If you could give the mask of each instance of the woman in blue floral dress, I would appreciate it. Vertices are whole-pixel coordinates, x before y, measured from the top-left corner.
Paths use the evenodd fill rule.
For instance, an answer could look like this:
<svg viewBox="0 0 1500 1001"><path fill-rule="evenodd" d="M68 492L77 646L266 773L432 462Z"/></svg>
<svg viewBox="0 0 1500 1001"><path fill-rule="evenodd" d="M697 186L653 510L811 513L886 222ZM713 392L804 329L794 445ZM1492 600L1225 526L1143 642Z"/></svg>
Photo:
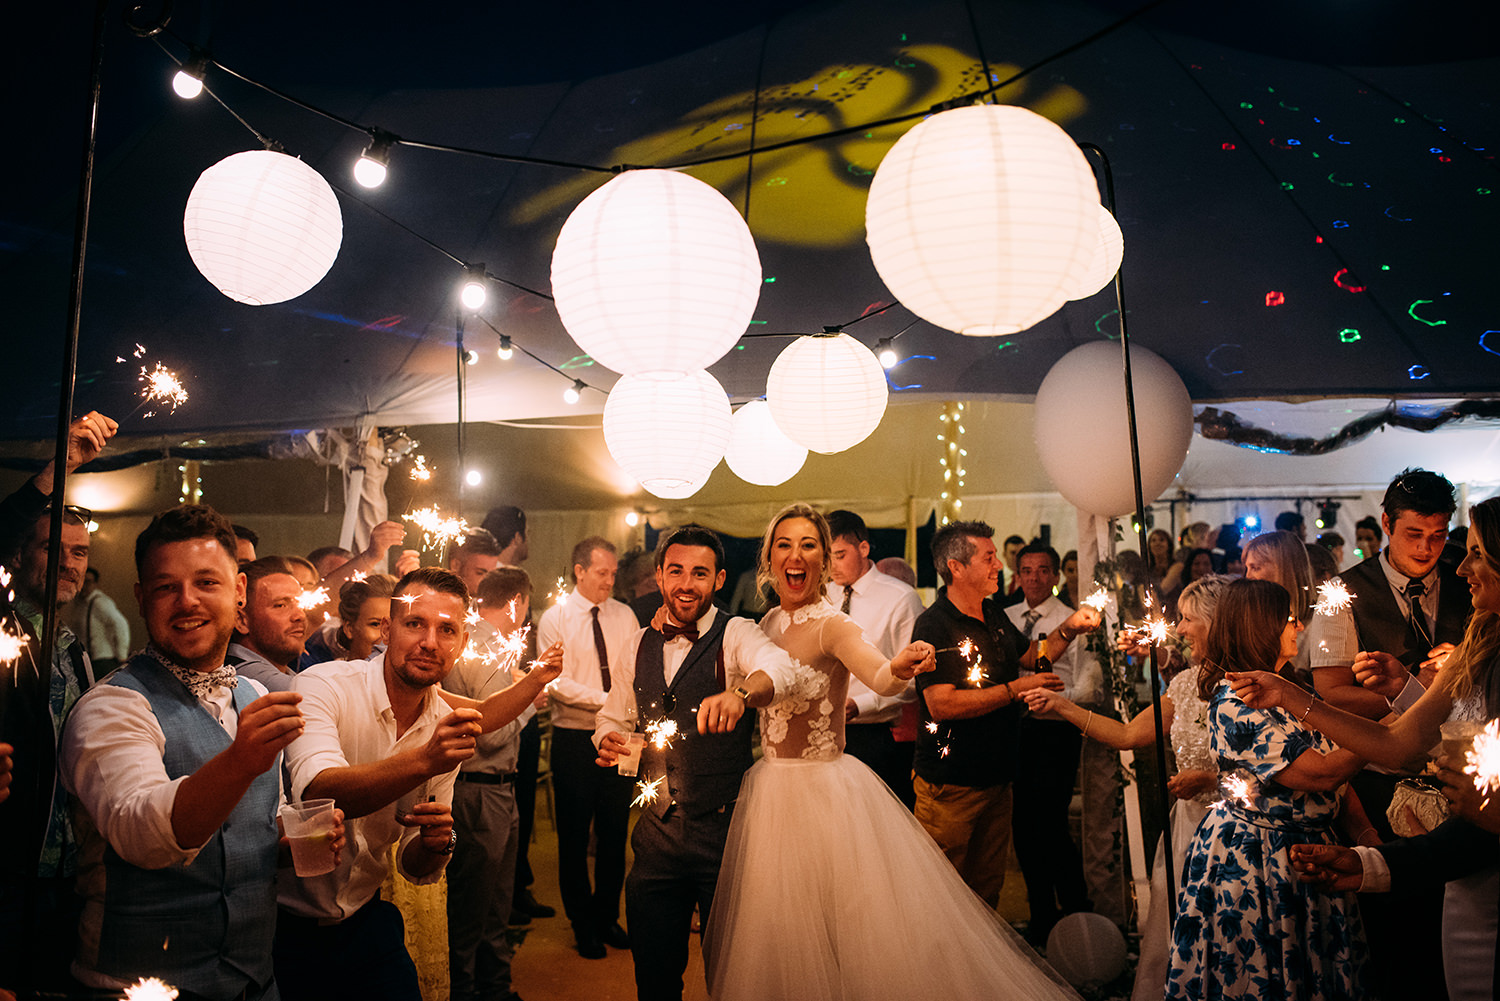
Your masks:
<svg viewBox="0 0 1500 1001"><path fill-rule="evenodd" d="M1224 590L1208 640L1199 679L1200 692L1209 703L1210 742L1219 763L1222 796L1197 829L1183 871L1165 995L1167 999L1350 1001L1366 997L1362 978L1367 949L1354 895L1326 893L1297 880L1286 850L1292 843L1332 841L1330 829L1338 813L1341 786L1364 762L1316 733L1303 730L1285 710L1251 710L1223 680L1224 670L1280 670L1296 653L1300 623L1292 616L1289 595L1280 585L1268 581L1238 580Z"/></svg>

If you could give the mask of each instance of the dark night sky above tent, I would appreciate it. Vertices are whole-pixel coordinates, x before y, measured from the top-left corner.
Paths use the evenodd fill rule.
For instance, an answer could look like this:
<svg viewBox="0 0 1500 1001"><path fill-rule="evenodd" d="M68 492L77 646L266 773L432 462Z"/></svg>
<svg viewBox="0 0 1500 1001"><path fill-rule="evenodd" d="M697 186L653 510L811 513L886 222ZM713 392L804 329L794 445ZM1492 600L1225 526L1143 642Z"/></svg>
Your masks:
<svg viewBox="0 0 1500 1001"><path fill-rule="evenodd" d="M1131 338L1168 358L1198 401L1321 395L1490 395L1500 384L1500 315L1493 301L1491 234L1500 220L1495 13L1485 4L1198 3L1177 0L1033 70L998 96L1048 114L1075 138L1107 149L1115 170ZM1122 2L973 2L977 39L964 3L845 2L702 9L702 4L493 6L477 12L388 4L178 3L171 30L240 72L349 119L413 139L594 165L674 165L777 141L917 112L978 86L984 58L1002 79L1094 35L1134 8ZM112 5L79 362L78 409L133 410L135 343L182 374L194 397L187 408L125 429L142 434L335 426L374 412L382 423L430 423L452 419L457 264L428 244L525 288L546 292L552 242L571 208L609 176L407 148L397 149L385 187L366 194L348 176L366 137L217 74L209 82L241 116L317 169L339 190L345 230L339 259L320 285L289 303L255 308L226 300L195 271L182 243L182 206L199 172L257 141L211 101L181 102L169 93L169 63L156 44L128 35ZM0 269L9 303L13 362L0 377L12 414L3 437L26 440L51 434L66 298L88 42L85 4L58 4L21 15L39 20L12 72L12 153L0 223ZM767 279L750 333L814 332L890 302L863 245L863 203L870 176L904 124L690 169L747 211ZM1026 398L1067 349L1114 332L1113 297L1103 292L1009 338L967 338L917 322L896 342L907 359L889 374L897 396ZM485 358L469 371L470 419L551 417L568 380L524 359L499 364L491 327L470 322L466 338ZM537 356L604 392L616 377L579 354L546 298L497 286L484 318ZM747 338L711 371L737 400L758 396L783 337ZM899 306L848 328L867 344L905 328L914 318Z"/></svg>

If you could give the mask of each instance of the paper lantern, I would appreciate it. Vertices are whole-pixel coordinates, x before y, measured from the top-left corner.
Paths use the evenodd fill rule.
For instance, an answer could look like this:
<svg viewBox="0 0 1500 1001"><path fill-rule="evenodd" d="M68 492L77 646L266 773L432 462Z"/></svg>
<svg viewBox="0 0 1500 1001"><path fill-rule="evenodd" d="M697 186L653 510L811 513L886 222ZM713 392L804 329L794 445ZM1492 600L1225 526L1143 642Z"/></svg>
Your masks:
<svg viewBox="0 0 1500 1001"><path fill-rule="evenodd" d="M679 172L653 169L624 172L591 194L572 212L559 234L552 260L552 285L559 316L574 341L598 363L625 374L693 372L706 368L730 350L747 327L758 299L761 282L760 260L748 227L733 206L712 186Z"/></svg>
<svg viewBox="0 0 1500 1001"><path fill-rule="evenodd" d="M776 424L790 440L812 451L828 454L844 451L868 437L878 426L885 411L888 393L885 372L870 349L846 334L803 336L782 351L768 373L766 401Z"/></svg>
<svg viewBox="0 0 1500 1001"><path fill-rule="evenodd" d="M733 414L725 457L727 465L741 479L752 484L772 486L785 482L801 469L807 457L807 449L786 437L777 425L766 402L762 400L752 400Z"/></svg>
<svg viewBox="0 0 1500 1001"><path fill-rule="evenodd" d="M731 413L727 397L719 383L706 372L700 371L665 380L628 375L621 378L610 392L604 408L603 427L607 447L621 468L649 491L657 496L679 498L691 495L706 482L725 451L729 435Z"/></svg>
<svg viewBox="0 0 1500 1001"><path fill-rule="evenodd" d="M1124 515L1136 510L1120 345L1101 341L1084 344L1060 358L1042 381L1034 401L1035 439L1041 463L1057 490L1071 503L1086 512L1105 517ZM1169 487L1185 459L1193 434L1193 406L1181 378L1162 358L1145 348L1131 347L1131 358L1144 501L1149 504Z"/></svg>
<svg viewBox="0 0 1500 1001"><path fill-rule="evenodd" d="M283 153L259 150L235 153L202 172L188 198L184 218L184 230L188 252L200 272L227 297L253 306L286 301L307 292L323 278L336 259L342 240L342 219L336 196L324 178L301 160Z"/></svg>
<svg viewBox="0 0 1500 1001"><path fill-rule="evenodd" d="M867 240L875 267L888 288L908 309L937 326L974 336L1013 333L1028 328L1057 310L1080 285L1097 249L1099 192L1086 160L1069 135L1047 119L1020 107L987 105L958 108L935 115L916 125L890 149L872 180L866 211Z"/></svg>
<svg viewBox="0 0 1500 1001"><path fill-rule="evenodd" d="M1113 214L1101 205L1098 209L1098 237L1093 258L1084 278L1068 297L1071 301L1090 297L1109 285L1120 268L1123 258L1123 234Z"/></svg>
<svg viewBox="0 0 1500 1001"><path fill-rule="evenodd" d="M1103 915L1087 912L1076 912L1065 916L1058 921L1049 934L1046 947L1048 963L1073 986L1079 988L1096 988L1115 979L1125 971L1127 958L1127 945L1118 927Z"/></svg>

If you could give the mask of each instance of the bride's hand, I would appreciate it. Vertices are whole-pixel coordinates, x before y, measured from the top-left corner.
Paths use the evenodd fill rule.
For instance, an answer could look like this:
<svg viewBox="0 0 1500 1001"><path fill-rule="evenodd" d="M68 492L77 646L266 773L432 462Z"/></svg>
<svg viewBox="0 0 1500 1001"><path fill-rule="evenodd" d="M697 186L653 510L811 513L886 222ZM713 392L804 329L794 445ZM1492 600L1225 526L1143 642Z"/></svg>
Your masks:
<svg viewBox="0 0 1500 1001"><path fill-rule="evenodd" d="M923 641L915 641L899 652L891 662L892 675L903 680L909 680L917 674L935 670L935 649L930 643Z"/></svg>

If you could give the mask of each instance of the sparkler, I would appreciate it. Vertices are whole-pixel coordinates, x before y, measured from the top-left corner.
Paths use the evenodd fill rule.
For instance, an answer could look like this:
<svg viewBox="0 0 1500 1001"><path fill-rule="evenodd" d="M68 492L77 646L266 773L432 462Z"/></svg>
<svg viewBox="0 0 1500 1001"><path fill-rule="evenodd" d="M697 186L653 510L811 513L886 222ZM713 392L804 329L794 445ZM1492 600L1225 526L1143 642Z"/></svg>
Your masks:
<svg viewBox="0 0 1500 1001"><path fill-rule="evenodd" d="M125 988L123 993L128 1001L174 1001L179 995L179 991L157 978L147 978L143 977L134 984Z"/></svg>
<svg viewBox="0 0 1500 1001"><path fill-rule="evenodd" d="M366 580L368 577L368 573L361 571L354 571L348 579L352 582L358 582Z"/></svg>
<svg viewBox="0 0 1500 1001"><path fill-rule="evenodd" d="M566 598L567 590L567 584L564 576L559 576L556 580L553 590L547 596L550 604L557 604Z"/></svg>
<svg viewBox="0 0 1500 1001"><path fill-rule="evenodd" d="M1318 614L1331 616L1347 610L1350 606L1354 596L1343 582L1337 579L1331 579L1318 586L1318 599L1314 606L1314 611Z"/></svg>
<svg viewBox="0 0 1500 1001"><path fill-rule="evenodd" d="M935 721L930 721L925 725L928 733L935 734L938 732L939 724Z"/></svg>
<svg viewBox="0 0 1500 1001"><path fill-rule="evenodd" d="M644 731L648 739L657 750L667 750L679 734L679 728L677 722L671 719L665 719L647 724Z"/></svg>
<svg viewBox="0 0 1500 1001"><path fill-rule="evenodd" d="M329 601L330 593L326 587L320 587L313 590L303 591L297 598L297 604L300 609L307 611L315 609Z"/></svg>
<svg viewBox="0 0 1500 1001"><path fill-rule="evenodd" d="M1153 616L1143 623L1145 633L1153 645L1163 645L1167 642L1169 626L1165 619L1160 616Z"/></svg>
<svg viewBox="0 0 1500 1001"><path fill-rule="evenodd" d="M29 643L29 638L22 633L11 631L9 623L0 623L0 663L9 666L18 667L18 662L22 653Z"/></svg>
<svg viewBox="0 0 1500 1001"><path fill-rule="evenodd" d="M1225 793L1227 800L1233 800L1248 809L1252 804L1251 787L1249 781L1242 775L1234 773L1221 776L1220 789Z"/></svg>
<svg viewBox="0 0 1500 1001"><path fill-rule="evenodd" d="M404 515L403 519L411 522L423 531L423 548L430 549L446 546L463 538L471 529L465 519L442 516L436 504L431 507L420 509Z"/></svg>
<svg viewBox="0 0 1500 1001"><path fill-rule="evenodd" d="M1491 720L1474 739L1472 747L1465 754L1466 763L1463 769L1465 773L1474 777L1476 789L1484 796L1487 806L1490 797L1500 786L1500 720Z"/></svg>
<svg viewBox="0 0 1500 1001"><path fill-rule="evenodd" d="M976 649L974 642L971 638L966 637L957 645L952 647L937 649L934 654L956 652L966 661L972 660Z"/></svg>
<svg viewBox="0 0 1500 1001"><path fill-rule="evenodd" d="M978 686L983 684L986 678L986 673L982 666L982 657L974 662L967 674L967 679L968 683Z"/></svg>
<svg viewBox="0 0 1500 1001"><path fill-rule="evenodd" d="M169 407L171 413L188 400L188 393L176 373L164 367L160 362L156 362L154 368L149 372L145 366L141 367L138 379L143 385L140 394L142 401L127 417L133 416L149 406ZM143 414L147 418L155 416L157 411L153 409ZM145 350L137 345L136 358ZM124 358L117 358L117 362L123 362Z"/></svg>
<svg viewBox="0 0 1500 1001"><path fill-rule="evenodd" d="M664 776L649 780L639 780L636 785L637 795L631 803L632 807L643 807L655 803L658 797L661 785L664 780Z"/></svg>
<svg viewBox="0 0 1500 1001"><path fill-rule="evenodd" d="M419 454L414 458L412 467L409 472L410 478L415 481L425 482L431 479L433 472L431 468L427 466L427 461L424 456Z"/></svg>
<svg viewBox="0 0 1500 1001"><path fill-rule="evenodd" d="M1082 603L1102 612L1108 604L1110 599L1109 593L1104 588L1097 588L1094 592L1082 599Z"/></svg>

